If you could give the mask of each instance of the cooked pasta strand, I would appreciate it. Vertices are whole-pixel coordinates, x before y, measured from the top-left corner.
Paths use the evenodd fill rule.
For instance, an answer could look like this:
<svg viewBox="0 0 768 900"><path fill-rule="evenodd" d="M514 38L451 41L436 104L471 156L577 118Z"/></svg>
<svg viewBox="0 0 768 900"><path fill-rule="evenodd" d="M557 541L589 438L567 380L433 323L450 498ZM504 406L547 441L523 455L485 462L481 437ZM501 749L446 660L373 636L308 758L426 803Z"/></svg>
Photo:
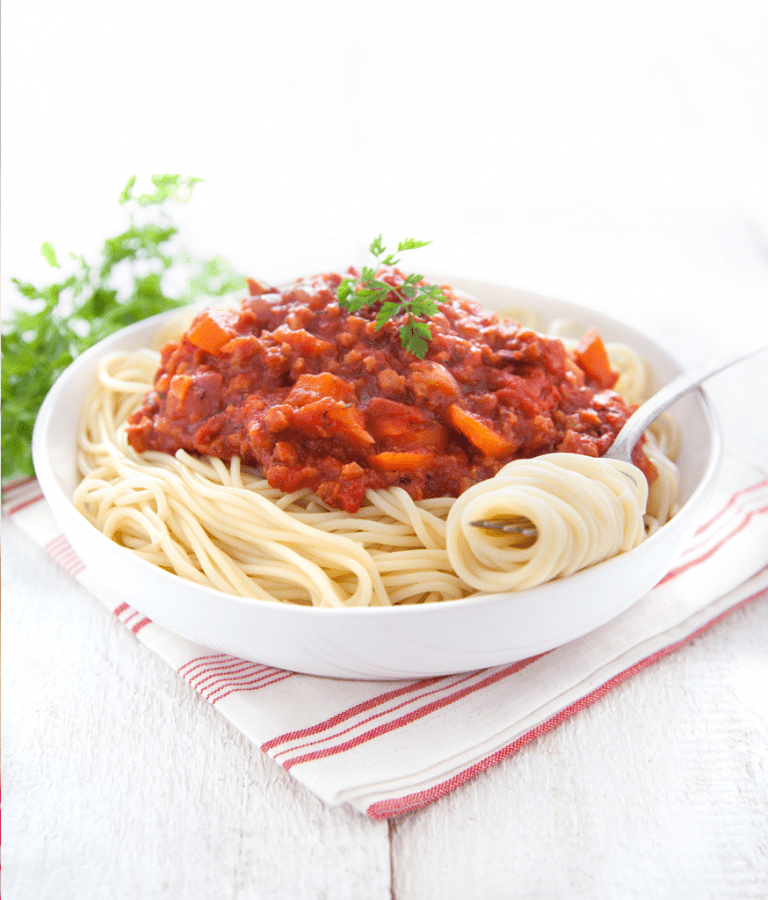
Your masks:
<svg viewBox="0 0 768 900"><path fill-rule="evenodd" d="M375 606L453 600L480 591L505 591L525 588L569 573L631 548L674 514L678 472L670 456L677 450L675 425L667 421L648 434L645 450L661 474L645 497L646 482L611 461L559 453L508 464L496 476L465 491L458 500L443 498L415 501L401 488L368 492L359 513L352 515L328 507L307 489L284 495L236 458L228 462L178 451L174 456L153 452L137 455L125 439L125 421L152 386L159 354L145 350L135 354L114 354L102 360L78 430L78 466L82 479L74 494L75 507L109 538L146 561L206 587L254 599L332 607ZM539 535L529 548L517 546L504 536L470 526L469 521L514 513L535 522ZM645 390L648 382L645 366L629 348L607 345L631 395Z"/></svg>

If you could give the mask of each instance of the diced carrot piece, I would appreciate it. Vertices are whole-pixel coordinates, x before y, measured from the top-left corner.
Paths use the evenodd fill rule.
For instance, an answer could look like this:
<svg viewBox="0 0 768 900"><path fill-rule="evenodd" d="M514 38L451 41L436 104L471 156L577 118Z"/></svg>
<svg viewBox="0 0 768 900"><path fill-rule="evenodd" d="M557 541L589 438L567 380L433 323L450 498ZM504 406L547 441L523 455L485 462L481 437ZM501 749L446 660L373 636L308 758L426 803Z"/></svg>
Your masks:
<svg viewBox="0 0 768 900"><path fill-rule="evenodd" d="M415 429L398 442L402 449L413 448L420 448L441 451L445 448L447 441L448 433L448 429L440 423L436 422L419 429Z"/></svg>
<svg viewBox="0 0 768 900"><path fill-rule="evenodd" d="M369 431L379 442L393 450L415 450L419 449L440 450L445 446L448 429L423 410L381 397L373 397L369 402L366 415Z"/></svg>
<svg viewBox="0 0 768 900"><path fill-rule="evenodd" d="M498 459L511 455L516 450L516 444L496 432L471 413L454 404L448 407L448 417L451 425L464 435L469 441L487 457Z"/></svg>
<svg viewBox="0 0 768 900"><path fill-rule="evenodd" d="M291 329L286 326L282 326L273 333L276 340L279 339L281 343L286 343L295 351L307 359L311 359L334 355L336 349L333 343L308 332L304 328Z"/></svg>
<svg viewBox="0 0 768 900"><path fill-rule="evenodd" d="M265 293L273 292L275 289L263 282L248 277L246 281L250 297L259 296Z"/></svg>
<svg viewBox="0 0 768 900"><path fill-rule="evenodd" d="M199 314L186 334L186 338L193 344L199 348L214 355L218 355L222 347L236 335L236 330L231 326L232 313L227 310L210 308L205 310Z"/></svg>
<svg viewBox="0 0 768 900"><path fill-rule="evenodd" d="M435 421L424 410L383 397L375 396L370 399L367 409L367 418L370 431L378 440L384 440L405 435L412 431L421 429Z"/></svg>
<svg viewBox="0 0 768 900"><path fill-rule="evenodd" d="M185 374L177 374L171 378L169 390L169 394L172 394L179 403L183 403L192 382L192 377Z"/></svg>
<svg viewBox="0 0 768 900"><path fill-rule="evenodd" d="M365 429L365 418L362 412L357 408L329 398L325 397L296 408L291 416L291 426L310 434L325 438L338 438L366 448L375 443L374 439Z"/></svg>
<svg viewBox="0 0 768 900"><path fill-rule="evenodd" d="M619 374L611 369L609 358L600 335L595 327L591 327L586 332L575 349L574 353L578 363L585 373L603 389L612 388L619 376Z"/></svg>
<svg viewBox="0 0 768 900"><path fill-rule="evenodd" d="M428 451L406 451L402 452L386 451L368 457L369 464L377 468L388 471L415 471L426 465L434 458L434 454Z"/></svg>
<svg viewBox="0 0 768 900"><path fill-rule="evenodd" d="M192 382L192 377L184 374L178 374L171 377L167 395L166 408L167 414L171 417L178 415L183 409L184 403Z"/></svg>
<svg viewBox="0 0 768 900"><path fill-rule="evenodd" d="M323 397L327 397L344 402L348 402L354 399L355 395L354 390L349 383L327 372L316 374L307 373L300 375L288 394L285 401L295 406L301 406Z"/></svg>
<svg viewBox="0 0 768 900"><path fill-rule="evenodd" d="M342 405L337 405L330 411L329 416L338 426L338 431L345 436L350 443L356 443L367 447L376 442L373 437L366 431L364 415L356 407L346 407Z"/></svg>

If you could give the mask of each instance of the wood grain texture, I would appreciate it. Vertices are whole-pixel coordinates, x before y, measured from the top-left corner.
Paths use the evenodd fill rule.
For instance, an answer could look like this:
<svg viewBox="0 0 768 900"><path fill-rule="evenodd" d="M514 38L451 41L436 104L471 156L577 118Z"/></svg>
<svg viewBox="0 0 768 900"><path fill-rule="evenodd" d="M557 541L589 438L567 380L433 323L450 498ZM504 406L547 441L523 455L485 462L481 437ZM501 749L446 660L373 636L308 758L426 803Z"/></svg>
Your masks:
<svg viewBox="0 0 768 900"><path fill-rule="evenodd" d="M768 602L760 601L737 612L676 653L651 666L557 728L433 806L397 821L393 844L395 896L400 900L478 896L485 898L635 898L715 900L768 897L768 771L765 757L768 735Z"/></svg>
<svg viewBox="0 0 768 900"><path fill-rule="evenodd" d="M267 759L12 525L3 523L3 759L5 832L3 878L6 900L161 898L419 898L537 898L748 900L768 896L768 603L764 600L735 613L689 645L629 680L592 706L432 806L391 823L369 821L349 809L328 807ZM699 283L684 296L680 278L650 302L612 309L607 300L614 285L603 286L603 307L652 333L689 365L716 349L721 339L711 318L694 316L700 304ZM754 358L707 385L730 441L741 446L744 456L768 466L768 417L755 399L768 391L765 360ZM746 305L738 321L764 322L766 310ZM666 302L677 304L673 320L665 314Z"/></svg>
<svg viewBox="0 0 768 900"><path fill-rule="evenodd" d="M3 788L4 813L3 894L15 900L158 898L382 898L391 897L388 824L370 821L348 808L327 806L266 757L136 639L11 523L3 522Z"/></svg>

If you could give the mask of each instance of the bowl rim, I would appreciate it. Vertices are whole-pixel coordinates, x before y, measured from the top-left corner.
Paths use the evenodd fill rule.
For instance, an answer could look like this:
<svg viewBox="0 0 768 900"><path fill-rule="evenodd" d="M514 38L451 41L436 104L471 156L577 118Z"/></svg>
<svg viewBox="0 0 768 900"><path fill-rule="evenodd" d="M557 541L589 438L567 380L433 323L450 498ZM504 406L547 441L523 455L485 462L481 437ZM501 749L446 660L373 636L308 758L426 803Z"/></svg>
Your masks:
<svg viewBox="0 0 768 900"><path fill-rule="evenodd" d="M708 430L710 449L701 478L676 515L661 529L631 551L602 561L561 579L555 579L524 590L500 592L480 592L441 603L415 604L398 604L390 606L321 607L302 604L280 603L239 596L181 579L185 587L202 598L227 602L247 609L280 610L280 616L354 618L384 616L388 619L442 615L441 611L502 603L514 605L553 591L576 589L598 566L604 574L612 568L625 567L627 558L639 559L640 554L652 554L658 542L675 529L686 525L680 515L706 493L720 465L723 441L720 423L705 390L700 387L695 389ZM48 425L60 398L74 378L119 344L137 333L149 332L201 305L196 305L167 311L132 324L109 336L85 351L60 375L43 402L35 423L33 434L33 457L37 478L43 493L56 509L65 510L90 527L95 540L110 552L129 552L108 538L77 512L71 499L61 487L50 460L47 441ZM586 313L615 327L617 331L628 331L650 344L667 365L678 371L682 370L677 360L652 338L628 324L584 305L527 291L503 284L459 277L431 276L440 283L449 284L469 293L479 288L513 291L518 298L555 304L564 310L582 316ZM144 571L175 587L179 586L180 576L133 555L132 562Z"/></svg>

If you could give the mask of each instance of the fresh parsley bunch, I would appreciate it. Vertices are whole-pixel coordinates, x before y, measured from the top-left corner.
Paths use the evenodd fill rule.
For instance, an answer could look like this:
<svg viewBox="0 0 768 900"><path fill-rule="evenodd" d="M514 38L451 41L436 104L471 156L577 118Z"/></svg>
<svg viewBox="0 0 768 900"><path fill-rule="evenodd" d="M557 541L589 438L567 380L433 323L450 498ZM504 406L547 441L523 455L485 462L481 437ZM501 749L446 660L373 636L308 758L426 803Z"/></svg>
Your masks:
<svg viewBox="0 0 768 900"><path fill-rule="evenodd" d="M218 296L245 286L245 281L219 256L202 261L181 252L172 252L171 243L178 232L164 208L169 201L187 201L199 179L170 174L152 176L153 192L135 193L136 176L129 179L118 201L129 209L129 224L123 232L104 241L100 259L91 263L82 255L69 254L75 270L43 288L18 279L12 280L28 303L2 324L2 479L33 474L31 440L34 423L41 404L56 379L79 354L108 335L132 323L164 311L185 305L200 296ZM62 269L52 245L45 241L40 251L52 268ZM172 288L166 275L172 268L174 276L182 274L177 290ZM137 210L150 207L150 217L137 223Z"/></svg>
<svg viewBox="0 0 768 900"><path fill-rule="evenodd" d="M381 259L386 251L381 234L368 246L376 261L375 267L363 267L360 278L342 280L337 289L338 302L344 308L353 312L377 303L381 304L375 322L377 330L396 316L402 313L407 317L399 329L402 346L421 359L425 357L432 334L428 324L416 317L430 317L438 312L437 302L446 300L440 286L420 284L424 276L420 274L407 275L402 285L395 287L377 278L381 266L395 266L400 260L392 253ZM397 253L426 246L432 241L420 241L410 237L398 243ZM388 300L388 296L394 296L396 300Z"/></svg>

